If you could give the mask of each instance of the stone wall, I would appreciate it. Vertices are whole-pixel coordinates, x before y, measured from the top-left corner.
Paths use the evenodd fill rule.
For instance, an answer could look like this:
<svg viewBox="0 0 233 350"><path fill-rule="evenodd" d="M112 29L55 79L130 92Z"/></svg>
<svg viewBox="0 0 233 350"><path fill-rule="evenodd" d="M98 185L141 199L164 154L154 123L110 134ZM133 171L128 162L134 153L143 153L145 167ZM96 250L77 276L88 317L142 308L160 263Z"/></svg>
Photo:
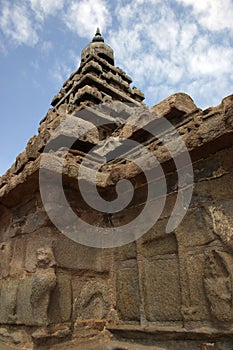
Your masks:
<svg viewBox="0 0 233 350"><path fill-rule="evenodd" d="M0 341L15 343L21 350L24 345L32 348L33 343L39 346L69 339L81 341L95 337L106 336L109 340L112 333L119 340L127 338L131 341L144 341L155 345L162 341L168 349L180 349L186 341L192 341L194 345L187 345L187 349L196 348L203 343L219 344L211 348L226 350L232 349L233 299L233 221L232 217L233 199L232 96L225 98L219 106L202 111L196 108L191 99L183 94L176 94L153 108L172 122L184 140L192 158L195 185L191 203L183 220L173 232L164 233L177 196L177 172L169 154L158 140L150 139L147 133L130 127L125 121L112 133L116 140L119 135L140 141L154 153L164 169L167 185L167 195L165 207L156 224L142 237L129 244L109 249L88 247L72 241L61 233L52 223L46 213L41 199L38 180L42 147L48 138L47 133L51 125L55 124L59 115L49 112L55 118L42 123L39 135L28 143L27 152L18 157L16 162L0 181L0 325ZM135 186L135 194L131 203L122 211L109 216L87 206L81 198L77 181L78 166L86 153L77 149L72 149L68 153L64 167L63 180L65 195L73 211L84 220L97 226L114 228L130 222L141 210L145 204L147 186L141 172L129 163L118 162L109 164L101 172L97 185L102 197L111 200L115 195L115 184L122 178L130 179ZM47 194L55 185L56 170L49 170L51 153L48 152ZM53 153L59 159L62 149L53 149ZM158 120L149 113L148 124ZM155 211L150 211L146 220L157 215ZM59 196L51 199L51 206L60 200ZM61 208L61 221L65 219L64 208ZM130 117L140 119L140 115L134 115ZM97 132L94 143L98 143ZM117 106L122 111L122 103ZM94 136L89 134L89 142ZM155 181L155 188L160 185Z"/></svg>
<svg viewBox="0 0 233 350"><path fill-rule="evenodd" d="M192 202L185 218L175 231L169 234L164 233L166 224L174 204L176 193L171 191L162 214L155 226L138 241L115 249L100 249L83 246L70 240L57 231L48 218L41 202L39 192L26 195L19 205L12 206L10 195L1 209L0 282L0 321L6 328L17 325L23 329L28 326L28 331L35 341L46 338L45 326L53 327L57 325L56 332L60 329L60 337L79 336L80 320L105 320L108 327L136 326L162 328L178 332L184 328L188 330L197 330L204 327L209 330L231 331L233 316L233 306L232 292L233 288L232 219L233 197L232 187L233 171L232 162L233 148L228 148L212 154L194 163L195 185ZM123 216L113 215L112 222L117 225L130 216L125 210ZM24 194L26 188L14 189ZM172 179L175 175L170 174L170 183L174 183ZM75 198L75 189L71 191ZM50 336L54 333L51 327ZM18 194L15 198L23 198ZM127 210L132 212L133 206ZM39 329L44 329L38 335Z"/></svg>
<svg viewBox="0 0 233 350"><path fill-rule="evenodd" d="M206 350L210 349L232 350L233 300L233 221L232 217L233 201L233 167L232 163L233 143L233 95L224 98L218 106L200 110L189 95L177 93L149 109L143 102L144 94L135 87L130 87L132 80L122 69L114 66L113 50L106 44L98 30L92 41L82 52L80 67L70 76L52 102L52 107L40 123L38 134L32 137L13 165L0 180L0 343L12 343L19 349L58 349L58 342L69 341L66 348L73 349L139 350L151 345L154 350L159 346L168 350ZM59 176L67 200L74 214L97 229L91 232L94 241L100 228L107 228L112 233L135 219L142 211L148 198L152 209L145 214L140 225L141 233L151 219L157 223L139 238L133 228L125 232L132 238L131 243L113 248L95 248L77 243L66 237L71 233L82 232L82 227L74 224L67 212L58 185ZM94 209L84 201L83 194L93 197L93 182L102 197L108 201L116 199L116 184L123 179L131 181L134 189L132 200L122 211L109 213ZM191 204L181 200L184 206L175 212L178 221L181 213L188 209L186 215L180 224L168 234L165 229L172 214L177 198L185 199L184 192L190 188L190 177L184 172L182 182L174 158L181 159L184 153L182 143L186 145L194 171L194 189ZM143 169L150 173L158 166L148 157L149 153L156 157L163 171L167 189L164 194L162 176L147 180ZM57 220L69 229L66 236L48 219L54 207L58 207ZM162 214L158 216L160 199L166 199ZM41 183L46 195L46 206L42 202ZM129 150L124 143L125 139L135 146ZM85 170L77 181L83 161ZM100 166L100 157L106 157L106 163ZM182 170L187 170L187 164L181 163ZM179 143L174 136L177 132L180 136ZM96 177L90 176L98 169ZM94 153L86 155L94 147ZM148 195L149 186L152 194Z"/></svg>

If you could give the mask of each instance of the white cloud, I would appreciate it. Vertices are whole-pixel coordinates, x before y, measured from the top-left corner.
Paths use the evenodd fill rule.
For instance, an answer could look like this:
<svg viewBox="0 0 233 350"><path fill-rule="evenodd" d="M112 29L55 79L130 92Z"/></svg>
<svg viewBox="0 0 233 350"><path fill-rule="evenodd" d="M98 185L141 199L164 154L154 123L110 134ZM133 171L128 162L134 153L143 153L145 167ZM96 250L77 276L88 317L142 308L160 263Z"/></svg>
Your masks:
<svg viewBox="0 0 233 350"><path fill-rule="evenodd" d="M196 36L197 36L198 32L198 29L196 24L194 23L186 23L186 22L182 24L182 29L180 32L179 41L179 45L182 50L182 51L189 50L193 44Z"/></svg>
<svg viewBox="0 0 233 350"><path fill-rule="evenodd" d="M46 55L47 55L52 51L53 47L53 45L51 41L46 41L46 40L42 42L41 47L41 52Z"/></svg>
<svg viewBox="0 0 233 350"><path fill-rule="evenodd" d="M47 19L53 16L62 28L62 35L69 37L69 30L77 34L77 42L79 37L91 39L95 32L98 25L106 40L114 50L115 54L116 64L122 67L133 79L135 84L144 91L149 104L158 102L173 92L181 90L189 92L199 105L203 105L205 100L214 98L219 99L232 90L233 82L232 70L233 62L232 32L233 28L232 16L233 12L233 0L119 0L115 3L110 0L13 0L1 2L0 25L5 40L0 46L0 52L6 49L13 44L34 46L39 43L39 48L44 56L54 54L56 43L52 43L53 37L43 39L43 29L46 29ZM53 77L60 82L66 79L73 67L77 67L74 61L77 56L75 51L74 58L70 57L71 48L68 42L62 44L67 54L66 57L57 57L51 63L51 69ZM56 41L56 34L50 29Z"/></svg>
<svg viewBox="0 0 233 350"><path fill-rule="evenodd" d="M40 41L39 32L42 28L42 24L45 19L50 15L56 16L57 11L62 9L64 5L65 0L58 0L54 1L50 0L20 0L22 1L3 2L3 3L0 15L0 28L4 35L6 40L8 40L8 46L12 46L12 42L15 46L22 45L34 46ZM48 50L48 44L47 47Z"/></svg>
<svg viewBox="0 0 233 350"><path fill-rule="evenodd" d="M72 1L68 8L67 7L67 12L64 17L64 21L69 29L76 32L79 36L89 38L94 35L97 26L101 28L102 33L111 22L111 14L108 8L108 4L106 0L83 0L81 1Z"/></svg>
<svg viewBox="0 0 233 350"><path fill-rule="evenodd" d="M56 61L54 65L50 71L49 74L53 80L57 83L62 84L67 78L70 74L70 66L61 62L57 61Z"/></svg>
<svg viewBox="0 0 233 350"><path fill-rule="evenodd" d="M184 0L171 1L149 0L121 0L116 8L115 13L119 26L110 31L108 41L114 50L117 63L132 77L137 86L144 91L149 105L158 102L172 93L179 91L189 92L198 105L204 106L207 100L212 104L232 91L232 82L233 48L230 44L229 30L221 31L221 42L216 34L215 30L233 27L233 22L228 20L229 14L225 15L226 20L224 25L223 10L219 11L220 1ZM232 14L231 6L233 5L229 0L220 0L223 8ZM205 13L207 21L202 27L202 17ZM192 5L189 12L186 5Z"/></svg>
<svg viewBox="0 0 233 350"><path fill-rule="evenodd" d="M50 70L49 74L50 76L56 84L63 84L74 70L78 69L81 59L79 55L77 55L72 49L67 51L67 53L66 58L65 58L59 60L57 59Z"/></svg>
<svg viewBox="0 0 233 350"><path fill-rule="evenodd" d="M176 19L173 11L164 2L148 0L130 2L123 10L121 4L116 10L120 27L118 31L111 31L109 36L110 44L114 48L116 57L124 67L127 72L132 73L136 82L143 85L149 80L160 81L168 79L170 73L170 78L173 83L178 82L182 75L183 69L179 64L180 60L177 51L181 31L180 26ZM182 45L187 45L187 40L191 45L192 39L183 38ZM195 32L194 26L189 28L189 33ZM150 11L147 10L150 5Z"/></svg>
<svg viewBox="0 0 233 350"><path fill-rule="evenodd" d="M232 0L176 0L186 6L191 6L193 13L197 20L201 25L209 30L216 31L220 30L227 29L233 30L233 22L232 18L233 14L233 4Z"/></svg>
<svg viewBox="0 0 233 350"><path fill-rule="evenodd" d="M6 54L7 51L5 46L3 42L2 40L1 42L1 36L0 38L0 53L5 54Z"/></svg>
<svg viewBox="0 0 233 350"><path fill-rule="evenodd" d="M26 7L23 3L19 4L15 3L16 4L11 4L7 2L3 2L2 11L0 17L0 28L4 34L6 38L10 39L15 45L25 44L30 46L34 46L38 42L39 38L36 31L32 21L30 20L30 16Z"/></svg>
<svg viewBox="0 0 233 350"><path fill-rule="evenodd" d="M62 9L64 5L65 0L54 0L56 1L50 0L26 0L29 1L31 8L35 13L37 18L38 19L43 21L48 15L55 15L57 11Z"/></svg>
<svg viewBox="0 0 233 350"><path fill-rule="evenodd" d="M206 76L204 75L218 76L226 74L231 71L232 67L233 59L232 61L233 50L232 48L228 48L221 45L217 46L207 46L205 50L201 53L197 51L197 52L192 54L190 58L190 68L194 74L199 75Z"/></svg>

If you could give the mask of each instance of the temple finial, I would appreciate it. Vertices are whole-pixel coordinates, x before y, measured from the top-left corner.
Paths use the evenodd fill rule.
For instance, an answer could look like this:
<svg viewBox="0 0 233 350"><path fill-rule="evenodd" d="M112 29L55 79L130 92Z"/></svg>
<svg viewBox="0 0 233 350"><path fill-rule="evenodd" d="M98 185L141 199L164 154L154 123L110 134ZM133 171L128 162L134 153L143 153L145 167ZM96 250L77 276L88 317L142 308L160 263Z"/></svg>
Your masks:
<svg viewBox="0 0 233 350"><path fill-rule="evenodd" d="M97 27L96 33L94 37L93 38L92 42L104 42L104 39L101 34L100 31L99 27Z"/></svg>

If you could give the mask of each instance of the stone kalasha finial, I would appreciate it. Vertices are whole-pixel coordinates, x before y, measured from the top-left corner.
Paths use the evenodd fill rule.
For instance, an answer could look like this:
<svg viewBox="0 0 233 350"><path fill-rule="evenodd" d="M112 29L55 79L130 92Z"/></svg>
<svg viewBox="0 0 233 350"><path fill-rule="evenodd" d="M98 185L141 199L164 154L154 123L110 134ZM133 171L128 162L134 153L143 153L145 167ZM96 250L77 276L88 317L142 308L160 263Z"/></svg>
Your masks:
<svg viewBox="0 0 233 350"><path fill-rule="evenodd" d="M104 38L102 36L100 32L100 30L101 29L97 28L96 33L92 41L93 42L104 42Z"/></svg>

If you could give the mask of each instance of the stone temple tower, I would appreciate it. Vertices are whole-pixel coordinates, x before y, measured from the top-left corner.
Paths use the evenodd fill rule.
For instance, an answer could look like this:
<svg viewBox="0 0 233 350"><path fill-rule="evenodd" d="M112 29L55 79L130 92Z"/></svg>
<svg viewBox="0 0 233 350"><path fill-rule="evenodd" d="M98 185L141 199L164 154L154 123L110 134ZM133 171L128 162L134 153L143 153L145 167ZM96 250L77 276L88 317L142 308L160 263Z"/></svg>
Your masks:
<svg viewBox="0 0 233 350"><path fill-rule="evenodd" d="M57 109L62 105L69 104L67 112L72 114L72 109L77 110L86 106L114 100L121 101L127 103L141 103L144 99L144 94L136 88L131 89L130 86L132 79L121 69L114 66L114 54L112 48L105 43L103 38L100 33L99 28L97 31L92 41L83 49L81 57L81 63L79 69L64 83L63 87L57 96L55 96L52 102L52 106Z"/></svg>
<svg viewBox="0 0 233 350"><path fill-rule="evenodd" d="M143 102L145 96L139 89L131 86L132 80L124 71L114 65L114 54L97 29L93 39L82 52L80 66L68 79L52 101L52 107L41 121L38 134L32 137L13 165L0 180L0 348L37 349L147 349L232 349L233 307L233 169L232 165L233 143L233 95L224 98L218 106L200 110L186 93L176 93L149 109Z"/></svg>

